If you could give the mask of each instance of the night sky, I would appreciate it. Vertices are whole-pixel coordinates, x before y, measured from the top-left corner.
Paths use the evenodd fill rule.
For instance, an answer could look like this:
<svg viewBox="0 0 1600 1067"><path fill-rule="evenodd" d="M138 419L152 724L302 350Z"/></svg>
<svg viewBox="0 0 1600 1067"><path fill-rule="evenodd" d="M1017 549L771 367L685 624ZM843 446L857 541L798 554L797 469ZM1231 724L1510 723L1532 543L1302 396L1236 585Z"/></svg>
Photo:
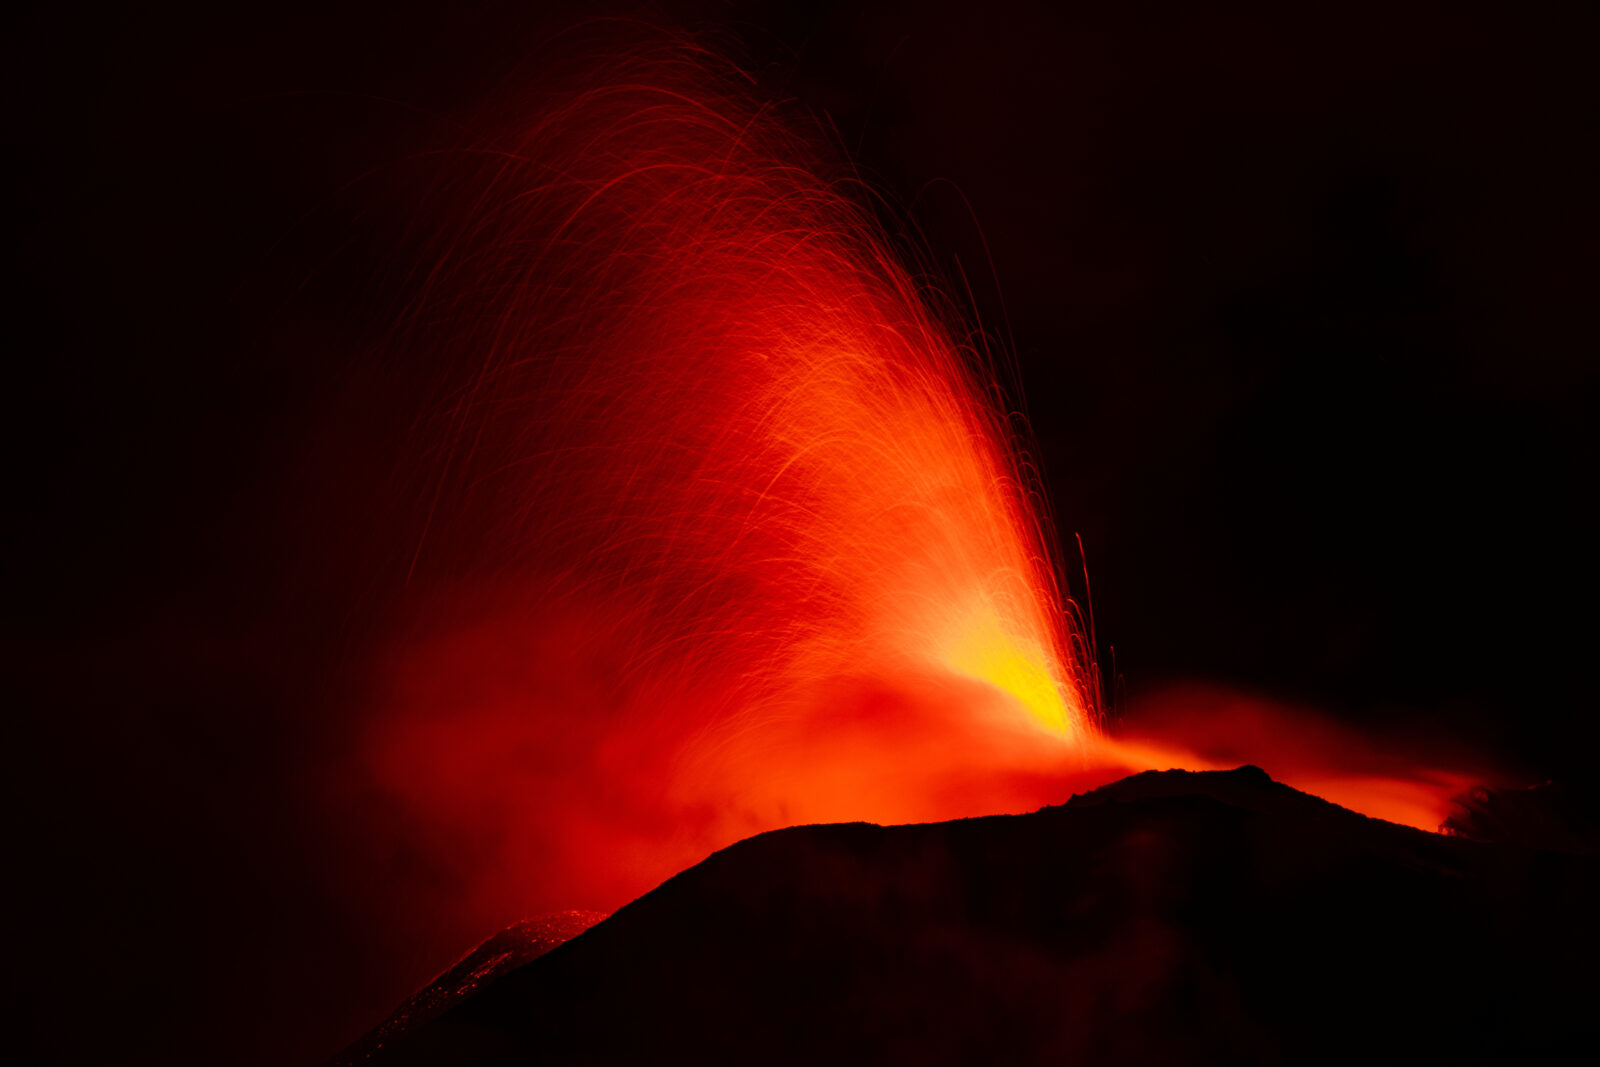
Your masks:
<svg viewBox="0 0 1600 1067"><path fill-rule="evenodd" d="M1100 653L1121 675L1114 715L1136 720L1143 695L1196 678L1308 704L1354 723L1418 724L1538 779L1594 780L1595 352L1594 8L1581 4L1055 5L1002 2L968 5L711 3L647 8L648 17L714 31L770 94L827 117L857 168L922 235L932 268L969 286L978 316L1012 358L1059 528L1084 542ZM353 663L406 603L410 490L393 462L433 381L426 367L386 367L377 354L417 265L404 257L429 189L419 162L538 74L538 43L588 6L402 4L95 11L59 7L14 18L6 45L12 196L5 576L12 941L6 982L34 1062L307 1063L329 1057L445 964L435 931L417 930L348 838L359 821L328 810L318 780L341 756Z"/></svg>

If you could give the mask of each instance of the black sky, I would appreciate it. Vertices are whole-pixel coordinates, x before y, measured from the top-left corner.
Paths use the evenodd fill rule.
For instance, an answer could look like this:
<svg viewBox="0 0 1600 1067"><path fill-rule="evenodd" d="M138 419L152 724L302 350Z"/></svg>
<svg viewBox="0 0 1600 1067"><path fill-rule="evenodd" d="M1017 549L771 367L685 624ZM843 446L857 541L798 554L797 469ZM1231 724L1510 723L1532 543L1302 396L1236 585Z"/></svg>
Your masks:
<svg viewBox="0 0 1600 1067"><path fill-rule="evenodd" d="M976 5L720 4L648 9L729 35L765 89L827 115L861 171L921 226L936 268L969 279L982 321L1012 348L1060 529L1083 535L1102 652L1114 644L1128 716L1162 683L1200 677L1308 702L1357 722L1419 721L1501 754L1531 776L1593 780L1595 329L1594 11L1581 4L1065 5L1004 2ZM404 244L408 202L383 178L534 72L528 55L567 15L510 3L39 10L14 19L6 43L12 192L6 551L10 833L17 862L9 993L42 1051L29 1062L309 1062L330 1054L423 978L431 960L374 941L386 922L381 898L360 923L333 885L381 884L381 871L328 880L341 849L305 778L336 738L342 663L396 588L393 538L380 546L388 461L422 380L386 381L365 354L405 271L382 254Z"/></svg>

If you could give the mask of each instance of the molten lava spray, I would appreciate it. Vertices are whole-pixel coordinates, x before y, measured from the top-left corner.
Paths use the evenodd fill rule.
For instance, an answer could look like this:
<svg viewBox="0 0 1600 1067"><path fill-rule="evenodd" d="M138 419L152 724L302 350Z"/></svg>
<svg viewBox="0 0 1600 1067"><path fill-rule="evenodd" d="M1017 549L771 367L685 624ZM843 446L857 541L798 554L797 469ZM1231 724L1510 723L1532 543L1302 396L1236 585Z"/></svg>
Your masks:
<svg viewBox="0 0 1600 1067"><path fill-rule="evenodd" d="M540 99L524 129L450 156L460 170L430 193L429 206L454 205L399 342L427 347L440 368L445 400L417 434L429 443L427 514L410 577L418 616L386 661L365 757L378 784L406 810L414 842L462 883L460 902L503 922L548 907L613 907L715 849L753 832L804 821L927 820L1032 808L1164 758L1116 751L1098 733L1092 656L1073 629L1041 509L990 366L936 287L901 266L904 248L859 201L864 190L717 60L679 41L645 47Z"/></svg>
<svg viewBox="0 0 1600 1067"><path fill-rule="evenodd" d="M1057 763L1095 729L1091 674L1069 628L1035 497L990 370L935 290L900 266L901 256L848 177L830 178L811 147L709 56L676 42L631 52L625 65L542 100L532 123L511 140L458 157L482 162L406 328L419 331L444 365L472 368L425 430L437 438L428 528L418 543L418 584L432 589L431 619L395 655L371 747L378 778L448 836L477 834L514 812L502 835L503 863L592 874L577 902L611 905L740 835L804 820L940 818L1011 806L1004 783L982 784L998 768Z"/></svg>

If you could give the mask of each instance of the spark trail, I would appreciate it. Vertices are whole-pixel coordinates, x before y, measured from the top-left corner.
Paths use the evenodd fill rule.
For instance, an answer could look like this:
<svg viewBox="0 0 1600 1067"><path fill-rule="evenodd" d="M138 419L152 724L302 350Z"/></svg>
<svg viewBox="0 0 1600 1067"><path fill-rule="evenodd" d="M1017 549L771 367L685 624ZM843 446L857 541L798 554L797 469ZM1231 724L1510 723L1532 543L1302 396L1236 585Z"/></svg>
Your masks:
<svg viewBox="0 0 1600 1067"><path fill-rule="evenodd" d="M859 199L864 189L755 96L740 75L694 47L675 41L633 49L624 62L542 101L532 122L513 138L473 152L475 183L458 210L417 307L443 365L474 368L434 422L437 494L418 558L495 580L464 595L480 621L398 655L391 708L375 741L380 776L437 818L501 803L519 811L518 837L563 851L545 757L560 749L556 779L630 809L700 814L713 838L814 818L934 818L969 813L976 781L1006 752L1039 751L1055 763L1096 730L1087 660L1068 623L1036 495L990 366L939 292L901 266L903 251ZM539 749L531 763L496 785L506 746Z"/></svg>
<svg viewBox="0 0 1600 1067"><path fill-rule="evenodd" d="M984 350L940 291L902 265L907 250L862 202L867 191L779 109L762 105L744 76L696 47L674 40L639 46L542 97L517 132L451 155L462 171L430 198L447 222L406 327L454 385L419 435L430 441L428 513L414 575L423 619L389 657L366 756L373 777L419 824L423 842L501 920L550 907L612 907L739 836L803 821L923 821L1037 807L1132 770L1176 761L1155 746L1118 747L1099 732L1092 658L1064 600L1043 508Z"/></svg>

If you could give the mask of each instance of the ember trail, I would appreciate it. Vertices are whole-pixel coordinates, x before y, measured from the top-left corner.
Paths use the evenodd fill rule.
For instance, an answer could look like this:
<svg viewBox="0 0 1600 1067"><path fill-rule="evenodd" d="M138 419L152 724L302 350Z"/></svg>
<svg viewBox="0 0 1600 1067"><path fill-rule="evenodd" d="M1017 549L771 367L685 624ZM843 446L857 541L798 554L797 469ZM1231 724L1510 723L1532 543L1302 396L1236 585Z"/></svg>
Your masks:
<svg viewBox="0 0 1600 1067"><path fill-rule="evenodd" d="M702 694L713 679L727 711L743 718L810 713L820 687L848 675L961 679L995 688L1041 733L1064 739L1090 729L1081 676L1073 667L1051 570L993 387L976 352L959 344L870 215L809 167L806 147L761 110L668 59L650 80L583 92L549 111L516 147L501 205L483 223L497 233L482 284L504 288L504 301L468 409L500 408L523 425L494 481L524 508L527 551L561 560L588 593L633 601L629 662L641 669L691 669Z"/></svg>
<svg viewBox="0 0 1600 1067"><path fill-rule="evenodd" d="M416 582L455 600L437 616L476 621L413 641L395 658L389 703L372 741L378 776L436 820L494 807L519 811L514 835L563 852L566 797L605 785L611 833L710 819L700 843L804 819L923 818L969 813L976 779L1025 751L1054 763L1095 730L1086 657L1069 624L1035 498L990 366L939 293L909 271L848 170L832 167L731 69L678 42L643 49L545 99L517 135L455 155L467 175L448 191L455 208L412 316L441 368L472 368L429 422L430 517L419 543ZM541 751L533 766L499 775L484 753L523 743Z"/></svg>
<svg viewBox="0 0 1600 1067"><path fill-rule="evenodd" d="M1099 733L1092 653L1071 623L1041 506L984 350L940 291L902 265L902 249L867 206L868 191L733 69L675 40L582 71L524 111L515 132L447 156L457 170L429 199L445 218L402 343L424 347L449 387L440 410L418 427L428 452L427 506L412 571L421 621L395 646L365 750L375 780L404 804L491 912L616 905L740 836L804 821L924 821L1032 808L1146 766L1213 764L1159 745L1120 746Z"/></svg>

